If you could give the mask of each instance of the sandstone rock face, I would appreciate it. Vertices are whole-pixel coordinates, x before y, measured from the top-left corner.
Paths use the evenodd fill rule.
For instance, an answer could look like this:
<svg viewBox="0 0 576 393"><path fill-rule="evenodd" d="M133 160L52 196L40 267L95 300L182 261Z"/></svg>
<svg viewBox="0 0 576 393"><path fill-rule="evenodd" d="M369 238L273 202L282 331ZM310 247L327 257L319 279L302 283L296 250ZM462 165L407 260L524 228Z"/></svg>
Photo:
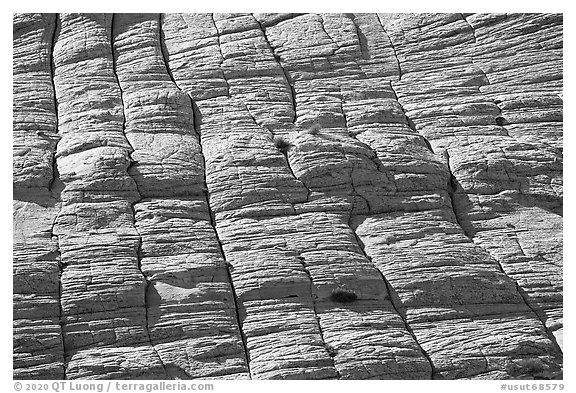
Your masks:
<svg viewBox="0 0 576 393"><path fill-rule="evenodd" d="M562 15L528 14L18 14L14 16L14 222L14 377L21 379L456 379L559 378L562 372Z"/></svg>

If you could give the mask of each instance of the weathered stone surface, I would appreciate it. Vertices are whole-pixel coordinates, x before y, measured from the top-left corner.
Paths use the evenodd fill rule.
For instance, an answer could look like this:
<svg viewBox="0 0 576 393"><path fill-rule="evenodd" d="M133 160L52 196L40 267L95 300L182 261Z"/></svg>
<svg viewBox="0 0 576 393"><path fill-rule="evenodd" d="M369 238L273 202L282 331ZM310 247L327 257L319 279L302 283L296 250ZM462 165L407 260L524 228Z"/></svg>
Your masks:
<svg viewBox="0 0 576 393"><path fill-rule="evenodd" d="M58 244L52 233L53 222L58 213L59 203L43 189L37 189L36 197L28 200L15 200L13 205L14 215L13 244L13 288L14 304L13 308L14 328L13 334L14 346L14 377L29 379L61 379L64 375L64 354L60 321L59 268Z"/></svg>
<svg viewBox="0 0 576 393"><path fill-rule="evenodd" d="M56 115L50 63L56 16L52 14L15 14L13 18L13 129L13 284L13 365L15 378L30 379L60 379L64 377L64 353L60 320L60 292L58 242L53 232L54 221L60 208L60 201L49 191L54 179L53 164L54 150L58 140Z"/></svg>
<svg viewBox="0 0 576 393"><path fill-rule="evenodd" d="M121 90L125 116L124 132L134 150L131 154L132 164L128 171L134 180L142 198L133 205L136 230L140 237L139 259L142 272L149 283L146 290L146 312L148 335L169 377L188 378L223 376L241 377L249 375L237 321L235 303L226 265L220 254L206 203L202 149L193 125L194 119L191 101L169 78L160 45L159 15L128 14L115 16L113 31L116 70Z"/></svg>
<svg viewBox="0 0 576 393"><path fill-rule="evenodd" d="M556 378L562 373L562 21L561 15L433 14L45 14L14 15L14 378L227 379L441 379Z"/></svg>
<svg viewBox="0 0 576 393"><path fill-rule="evenodd" d="M121 93L115 73L110 36L113 15L80 15L60 14L53 59L55 69L54 80L59 117L58 131L62 138L57 146L56 157L60 180L64 186L61 196L63 204L55 226L63 265L61 280L62 286L61 297L64 343L67 359L66 378L161 378L166 376L157 355L151 346L147 329L144 291L146 287L138 262L139 237L134 224L132 203L140 197L135 182L128 173L131 147L123 131L124 120ZM136 367L130 359L139 359L141 366Z"/></svg>
<svg viewBox="0 0 576 393"><path fill-rule="evenodd" d="M561 346L562 273L561 269L562 227L562 17L558 15L472 15L465 18L461 15L435 15L430 18L429 31L414 27L412 19L394 16L386 16L387 30L399 54L401 67L404 61L412 67L427 69L423 79L420 71L408 69L396 87L400 101L418 130L429 139L436 150L445 152L453 178L454 204L458 219L468 235L496 258L506 274L517 282L527 303L537 314ZM440 32L453 24L461 26L462 45L450 57L460 65L451 68L443 67L432 58L422 58L418 55L424 51L422 42L451 42L453 37L443 39ZM463 67L471 71L456 77L451 73ZM445 87L447 80L458 83L461 79L462 87ZM453 52L457 47L446 45Z"/></svg>
<svg viewBox="0 0 576 393"><path fill-rule="evenodd" d="M53 154L58 138L56 127L56 117L53 86L51 80L51 62L52 42L56 21L55 14L15 14L13 22L13 184L15 192L19 189L49 187L53 177Z"/></svg>
<svg viewBox="0 0 576 393"><path fill-rule="evenodd" d="M546 365L550 364L550 372L557 372L556 361L549 353L550 342L540 321L528 306L516 288L516 283L502 272L498 263L481 248L471 242L453 220L449 211L425 211L370 216L364 219L357 217L359 238L364 242L366 252L388 280L394 290L393 297L397 299L398 309L406 318L423 350L430 356L436 377L445 379L462 378L483 378L486 373L496 373L504 377L515 377L514 370L508 366L519 358L534 357ZM515 330L518 324L526 325L524 329ZM467 339L468 334L475 339Z"/></svg>

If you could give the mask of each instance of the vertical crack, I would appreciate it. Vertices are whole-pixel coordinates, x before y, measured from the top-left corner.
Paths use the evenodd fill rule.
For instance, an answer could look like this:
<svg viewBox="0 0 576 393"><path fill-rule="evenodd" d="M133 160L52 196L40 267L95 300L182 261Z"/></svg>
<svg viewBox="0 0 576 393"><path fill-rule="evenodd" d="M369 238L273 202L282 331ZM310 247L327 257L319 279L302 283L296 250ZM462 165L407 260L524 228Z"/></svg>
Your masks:
<svg viewBox="0 0 576 393"><path fill-rule="evenodd" d="M258 24L265 40L276 62L284 74L284 78L290 90L291 97L291 101L293 112L292 124L295 124L297 120L296 103L296 94L295 89L287 72L284 68L281 63L280 57L276 53L267 36L266 32L265 27L263 27L260 21L252 14L253 18Z"/></svg>
<svg viewBox="0 0 576 393"><path fill-rule="evenodd" d="M334 45L335 47L336 45L336 49L334 49L332 55L334 55L337 50L340 49L340 46L336 43L332 37L326 30L324 24L324 19L321 14L316 14L320 19L320 25L322 29L322 30Z"/></svg>
<svg viewBox="0 0 576 393"><path fill-rule="evenodd" d="M295 124L296 120L296 95L294 87L290 81L289 76L287 72L282 65L279 58L275 52L273 47L270 42L267 36L265 29L259 20L252 14L253 18L259 26L260 30L262 33L264 39L278 66L282 70L284 77L285 81L288 86L290 90L290 96L293 113L292 120L292 124ZM288 150L281 150L281 152L285 158L287 167L293 177L305 187L307 191L306 201L307 203L310 199L311 190L296 176L291 166L290 161L288 155ZM273 139L276 135L271 129L266 129L272 134ZM256 123L256 119L251 115L247 107L245 108Z"/></svg>
<svg viewBox="0 0 576 393"><path fill-rule="evenodd" d="M477 41L477 38L475 33L475 29L473 27L468 21L463 13L460 13L461 18L463 19L465 23L469 26L470 29L474 39L474 43L478 42Z"/></svg>
<svg viewBox="0 0 576 393"><path fill-rule="evenodd" d="M163 59L166 71L172 82L177 88L179 88L173 76L172 71L168 65L169 64L168 59L167 49L165 46L165 37L163 29L163 14L159 14L158 23L158 34L161 54Z"/></svg>
<svg viewBox="0 0 576 393"><path fill-rule="evenodd" d="M308 186L303 181L299 179L293 170L288 154L290 149L291 145L286 149L284 149L280 150L284 157L286 162L286 165L289 171L295 180L298 182L306 189L307 193L305 203L310 201L311 192L312 192ZM274 134L275 133L271 132L273 136L274 138ZM294 205L294 203L291 204Z"/></svg>
<svg viewBox="0 0 576 393"><path fill-rule="evenodd" d="M58 136L54 149L54 153L52 159L52 178L49 184L48 188L51 194L59 179L59 176L57 168L56 157L57 148L60 138L58 133L59 127L59 122L58 105L57 98L56 89L54 81L55 77L54 50L56 44L58 32L59 19L59 14L55 13L55 19L54 28L52 34L52 39L49 56L49 60L51 77L51 84L53 96L55 120L55 131ZM58 194L58 201L60 198Z"/></svg>
<svg viewBox="0 0 576 393"><path fill-rule="evenodd" d="M142 269L141 253L142 241L142 237L137 227L136 212L135 205L141 201L142 197L137 182L130 173L130 170L136 162L132 157L134 149L126 135L126 119L124 99L124 93L118 75L116 65L118 55L115 48L115 14L112 14L111 24L110 41L112 52L112 66L114 74L120 94L123 120L122 125L122 132L128 145L133 149L129 154L130 163L126 171L128 175L133 181L138 198L130 204L133 217L133 226L138 238L138 242L136 251L137 267L145 282L144 293L144 306L146 326L146 334L151 347L162 367L166 376L170 376L165 365L155 347L151 339L150 331L148 309L148 295L151 282Z"/></svg>
<svg viewBox="0 0 576 393"><path fill-rule="evenodd" d="M562 354L563 352L558 343L554 335L546 325L545 322L546 319L544 315L533 307L529 301L529 296L523 288L519 285L517 281L512 278L508 276L499 259L495 257L495 259L501 272L508 277L513 281L519 294L520 294L528 308L536 315L541 322L549 339L550 339L555 349L558 353ZM515 238L514 236L514 240L517 244L519 248L522 255L527 258L530 258L525 252L520 243L515 231L516 227L513 227Z"/></svg>
<svg viewBox="0 0 576 393"><path fill-rule="evenodd" d="M430 143L427 138L423 135L419 133L414 123L411 119L406 113L406 112L400 101L396 91L393 86L391 82L389 84L391 90L394 95L396 102L398 102L406 120L406 122L408 126L414 133L420 137L430 151L431 152L435 154L433 149Z"/></svg>
<svg viewBox="0 0 576 393"><path fill-rule="evenodd" d="M160 45L166 69L175 87L179 89L189 99L193 117L192 121L193 131L199 143L200 155L202 157L203 173L203 195L206 201L210 223L213 229L218 248L224 261L228 279L233 297L236 319L243 348L245 361L249 376L252 379L250 367L250 358L247 343L247 338L243 330L240 317L239 302L234 285L230 268L217 229L215 215L210 204L209 191L206 176L206 161L203 151L202 138L200 130L200 121L201 115L198 107L191 96L186 91L182 90L174 78L169 63L167 53L167 48L165 42L165 35L162 28L162 24L159 24L159 33ZM212 14L212 21L215 23ZM159 20L162 21L162 15Z"/></svg>
<svg viewBox="0 0 576 393"><path fill-rule="evenodd" d="M316 319L319 332L322 343L332 362L332 364L339 380L342 376L336 367L334 359L335 354L331 347L326 343L322 327L321 328L320 318L317 311L316 303L313 291L313 280L309 270L305 262L305 258L301 256L297 256L297 258L300 262L303 268L303 269L309 280L310 286L309 284L310 296L312 302L313 310L315 319Z"/></svg>
<svg viewBox="0 0 576 393"><path fill-rule="evenodd" d="M396 60L399 73L399 77L398 81L400 81L402 77L403 74L400 60L399 60L396 48L391 38L383 24L378 13L376 13L376 16L379 23L382 28L383 31L387 38L390 43L392 49Z"/></svg>
<svg viewBox="0 0 576 393"><path fill-rule="evenodd" d="M450 197L451 203L451 208L455 218L458 225L462 230L465 235L471 240L473 240L473 235L466 230L459 217L457 211L457 207L455 201L455 195L457 192L458 184L457 180L452 171L450 164L450 156L447 150L445 150L444 154L449 175L448 193Z"/></svg>
<svg viewBox="0 0 576 393"><path fill-rule="evenodd" d="M545 323L545 317L533 307L529 301L529 295L525 291L518 283L518 282L507 274L499 258L493 257L496 262L499 269L501 273L505 275L510 280L514 283L517 291L523 300L524 303L538 319L542 324L547 337L548 337L557 353L561 354L563 353L555 337ZM523 255L526 256L523 251L521 247L520 248Z"/></svg>
<svg viewBox="0 0 576 393"><path fill-rule="evenodd" d="M476 63L474 60L474 55L472 52L470 55L470 60L473 65L482 73L486 81L487 85L491 85L490 81L487 75L483 69L478 65ZM460 15L463 21L467 24L470 29L473 39L474 44L478 43L477 42L477 38L475 30L473 26L469 23L464 14L460 13ZM479 93L482 94L482 93L479 88Z"/></svg>
<svg viewBox="0 0 576 393"><path fill-rule="evenodd" d="M284 157L285 161L286 161L286 165L289 171L295 179L299 181L298 177L296 175L293 170L291 166L290 161L288 157L288 151L290 146L289 145L288 150L286 149L284 149L280 150L280 151ZM273 134L275 133L271 132L273 136L275 135ZM304 184L303 181L302 184Z"/></svg>
<svg viewBox="0 0 576 393"><path fill-rule="evenodd" d="M434 379L435 371L435 367L428 353L423 349L408 322L404 314L400 312L399 307L396 305L395 300L392 295L393 293L393 288L382 272L376 265L366 251L364 244L350 223L353 217L352 214L349 218L348 226L356 239L356 242L365 258L374 266L379 273L381 278L386 286L387 291L390 297L389 300L395 312L402 320L405 328L412 338L424 357L429 363L431 370L430 379Z"/></svg>
<svg viewBox="0 0 576 393"><path fill-rule="evenodd" d="M340 87L340 108L343 118L344 122L344 126L348 134L349 135L356 139L355 136L356 135L351 135L351 134L348 127L348 122L345 110L344 109L344 97L341 86Z"/></svg>
<svg viewBox="0 0 576 393"><path fill-rule="evenodd" d="M222 66L224 62L224 57L221 49L221 45L220 32L216 24L213 13L210 13L211 18L215 29L217 34L218 48L221 58L220 64L219 65L222 75L227 87L227 96L230 97L230 85L228 81L224 70Z"/></svg>
<svg viewBox="0 0 576 393"><path fill-rule="evenodd" d="M59 321L61 338L62 342L63 364L63 379L66 379L67 363L67 356L66 352L64 327L65 325L65 317L62 302L63 287L62 282L62 278L64 271L65 266L62 261L61 252L59 242L59 237L54 233L54 229L56 225L57 215L54 220L51 227L50 232L51 239L55 241L56 251L56 256L58 268L58 290L59 316Z"/></svg>
<svg viewBox="0 0 576 393"><path fill-rule="evenodd" d="M233 297L234 305L236 312L236 319L241 337L247 368L251 379L252 377L250 367L250 359L247 344L247 338L242 328L242 324L240 318L240 311L238 306L239 302L233 282L229 264L226 257L223 246L218 233L216 224L215 215L211 207L209 195L209 191L206 178L206 162L202 147L200 132L195 130L199 139L200 151L200 155L202 158L204 170L204 190L208 190L204 194L209 214L210 223L214 231L214 235L226 267L227 274ZM198 118L197 106L193 104L192 98L188 95L194 115L194 119Z"/></svg>
<svg viewBox="0 0 576 393"><path fill-rule="evenodd" d="M369 60L370 58L370 54L368 48L368 42L366 37L360 30L355 20L357 16L353 13L347 13L349 14L345 14L352 22L355 28L356 34L358 38L360 49L361 58L364 60Z"/></svg>
<svg viewBox="0 0 576 393"><path fill-rule="evenodd" d="M378 163L377 152L369 145L357 139L357 135L349 130L347 117L344 108L344 103L343 92L340 86L340 108L344 121L344 126L346 130L348 135L353 139L357 141L373 153L373 157L369 158L375 165L378 171L380 167ZM350 171L351 186L355 194L360 198L366 203L368 209L368 213L372 212L371 206L369 200L362 195L356 190L355 183L355 179L354 175L355 165L353 164ZM350 215L355 209L356 203L354 203L351 210Z"/></svg>
<svg viewBox="0 0 576 393"><path fill-rule="evenodd" d="M203 167L204 169L203 173L204 191L203 193L205 198L209 214L210 224L213 228L216 241L222 257L225 263L225 266L233 297L236 319L243 347L246 364L250 378L252 379L252 376L250 368L250 357L247 344L247 338L242 328L242 325L240 317L239 302L234 285L229 263L228 263L224 249L217 230L216 219L210 203L209 191L206 176L206 162L201 141L202 137L196 123L196 119L199 118L198 108L194 103L192 97L186 93L183 93L188 96L193 111L195 132L198 138Z"/></svg>
<svg viewBox="0 0 576 393"><path fill-rule="evenodd" d="M406 329L414 341L416 345L422 354L429 364L431 369L430 379L434 379L434 376L436 373L434 364L430 356L423 348L419 342L414 332L408 322L407 319L403 313L402 314L391 295L390 301L394 310L400 316ZM390 295L392 294L392 287L388 280L383 276L382 272L378 269L383 280L386 286L387 290Z"/></svg>
<svg viewBox="0 0 576 393"><path fill-rule="evenodd" d="M61 183L58 169L56 156L58 144L60 140L59 133L59 121L57 95L54 81L55 77L54 49L56 44L59 31L60 16L56 12L49 56L49 60L51 77L51 83L53 95L55 120L55 131L58 136L54 149L54 153L52 157L52 178L48 187L49 192L61 209ZM58 267L58 287L59 321L62 344L63 362L63 371L64 379L66 379L67 363L67 356L66 352L64 328L65 324L65 317L62 302L62 295L63 291L62 282L62 277L65 267L62 261L59 237L54 231L60 212L54 218L50 230L51 239L55 241Z"/></svg>

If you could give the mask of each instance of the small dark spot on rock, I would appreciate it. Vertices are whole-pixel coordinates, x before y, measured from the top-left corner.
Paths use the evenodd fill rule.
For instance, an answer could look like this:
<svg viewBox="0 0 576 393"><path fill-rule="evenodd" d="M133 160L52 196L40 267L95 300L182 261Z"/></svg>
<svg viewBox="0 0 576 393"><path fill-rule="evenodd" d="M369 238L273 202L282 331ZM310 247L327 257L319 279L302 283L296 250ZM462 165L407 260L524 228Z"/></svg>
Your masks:
<svg viewBox="0 0 576 393"><path fill-rule="evenodd" d="M287 152L289 149L291 145L289 142L280 136L275 136L273 141L276 148L282 152Z"/></svg>
<svg viewBox="0 0 576 393"><path fill-rule="evenodd" d="M500 117L496 117L495 121L498 126L503 126L505 123L505 119L503 117L499 116Z"/></svg>
<svg viewBox="0 0 576 393"><path fill-rule="evenodd" d="M343 303L348 303L357 300L357 295L352 291L347 289L341 288L337 288L332 291L331 295L331 299L336 302Z"/></svg>

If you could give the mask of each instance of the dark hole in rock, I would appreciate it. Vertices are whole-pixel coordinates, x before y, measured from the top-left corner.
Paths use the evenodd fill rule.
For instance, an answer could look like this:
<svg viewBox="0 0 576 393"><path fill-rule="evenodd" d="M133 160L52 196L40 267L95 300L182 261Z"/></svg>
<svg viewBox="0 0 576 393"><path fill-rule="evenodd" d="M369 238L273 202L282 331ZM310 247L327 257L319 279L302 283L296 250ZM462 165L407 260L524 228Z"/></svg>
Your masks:
<svg viewBox="0 0 576 393"><path fill-rule="evenodd" d="M498 126L503 126L505 123L505 119L503 117L499 116L500 117L496 117L495 121Z"/></svg>

